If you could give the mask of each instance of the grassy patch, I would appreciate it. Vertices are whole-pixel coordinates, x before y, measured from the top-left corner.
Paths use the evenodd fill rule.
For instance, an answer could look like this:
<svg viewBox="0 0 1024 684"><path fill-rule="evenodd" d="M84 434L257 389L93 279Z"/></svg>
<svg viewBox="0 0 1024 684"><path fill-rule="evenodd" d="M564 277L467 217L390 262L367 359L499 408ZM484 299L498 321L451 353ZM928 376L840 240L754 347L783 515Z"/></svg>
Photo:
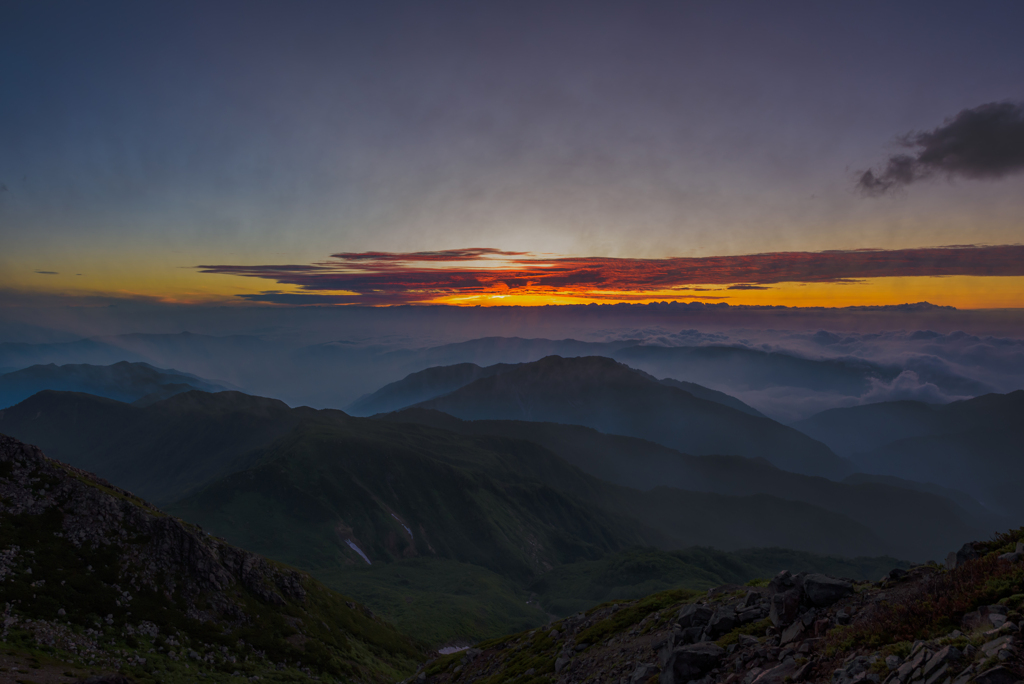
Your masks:
<svg viewBox="0 0 1024 684"><path fill-rule="evenodd" d="M858 626L837 628L830 633L828 651L834 653L862 646L877 648L895 643L940 637L959 627L964 615L982 605L992 604L1024 592L1024 565L1006 563L998 560L996 552L990 552L984 557L970 561L951 571L938 573L931 581L929 586L910 600L899 602L882 602L870 618Z"/></svg>
<svg viewBox="0 0 1024 684"><path fill-rule="evenodd" d="M773 625L769 619L766 619L758 621L752 622L737 628L719 638L716 643L723 648L737 642L740 635L747 635L761 638L765 636L767 628Z"/></svg>
<svg viewBox="0 0 1024 684"><path fill-rule="evenodd" d="M378 612L385 615L402 631L435 647L457 639L475 642L525 630L544 624L549 618L535 602L528 603L530 595L510 580L482 567L439 558L416 558L393 563L313 572L327 586L343 591Z"/></svg>
<svg viewBox="0 0 1024 684"><path fill-rule="evenodd" d="M595 624L578 635L575 643L580 644L584 643L593 644L600 642L616 633L624 631L627 627L637 624L652 613L693 601L699 596L698 592L686 590L670 590L649 596L635 604L622 609L614 613L609 617Z"/></svg>

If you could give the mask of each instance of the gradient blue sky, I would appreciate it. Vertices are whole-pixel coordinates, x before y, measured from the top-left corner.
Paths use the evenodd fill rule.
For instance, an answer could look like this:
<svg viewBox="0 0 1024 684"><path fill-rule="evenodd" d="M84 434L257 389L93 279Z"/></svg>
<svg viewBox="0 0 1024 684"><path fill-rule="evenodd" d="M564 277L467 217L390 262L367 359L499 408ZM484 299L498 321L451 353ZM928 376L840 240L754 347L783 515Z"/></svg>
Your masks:
<svg viewBox="0 0 1024 684"><path fill-rule="evenodd" d="M958 112L987 102L1024 99L1023 3L1017 2L711 2L278 2L47 3L4 3L0 30L0 261L0 289L131 292L134 286L258 291L267 285L235 276L199 274L196 264L308 264L338 252L437 250L472 246L576 256L660 258L742 254L776 251L1021 243L1024 184L1020 175L990 181L937 179L876 199L856 192L857 172L883 163L899 134L935 128Z"/></svg>

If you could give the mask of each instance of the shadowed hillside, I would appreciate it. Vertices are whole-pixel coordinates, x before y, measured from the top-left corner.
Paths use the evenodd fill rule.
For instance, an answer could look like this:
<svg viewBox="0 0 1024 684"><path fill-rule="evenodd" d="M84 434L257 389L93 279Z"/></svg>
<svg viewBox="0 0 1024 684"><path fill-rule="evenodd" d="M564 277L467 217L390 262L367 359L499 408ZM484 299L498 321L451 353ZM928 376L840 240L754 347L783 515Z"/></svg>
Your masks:
<svg viewBox="0 0 1024 684"><path fill-rule="evenodd" d="M1024 519L1024 499L1020 496L1019 483L1024 480L1024 461L1020 457L1024 436L1024 394L1024 390L1006 394L991 394L939 406L910 402L885 403L823 412L802 423L801 427L833 443L863 449L851 457L865 472L927 482L966 492L995 512L1012 517L1016 524Z"/></svg>
<svg viewBox="0 0 1024 684"><path fill-rule="evenodd" d="M91 672L120 672L138 682L228 681L241 676L279 682L367 680L385 683L410 672L421 653L419 646L382 620L302 573L224 543L81 471L48 459L37 449L0 434L0 532L5 580L0 586L0 599L7 606L3 629L6 655L26 659L39 679L67 681L57 673L68 672L83 678Z"/></svg>

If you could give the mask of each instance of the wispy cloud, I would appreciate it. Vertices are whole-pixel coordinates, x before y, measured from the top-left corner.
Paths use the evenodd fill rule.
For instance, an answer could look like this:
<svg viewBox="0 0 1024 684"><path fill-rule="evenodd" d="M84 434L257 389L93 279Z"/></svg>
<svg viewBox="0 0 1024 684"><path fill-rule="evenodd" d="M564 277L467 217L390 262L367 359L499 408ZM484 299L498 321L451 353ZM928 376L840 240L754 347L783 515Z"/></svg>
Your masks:
<svg viewBox="0 0 1024 684"><path fill-rule="evenodd" d="M1024 105L1011 102L997 102L963 110L943 125L930 131L906 134L898 139L899 145L913 152L891 155L880 170L868 170L861 173L858 182L859 189L866 194L876 196L937 175L978 179L993 179L1024 171Z"/></svg>
<svg viewBox="0 0 1024 684"><path fill-rule="evenodd" d="M479 248L433 252L393 253L336 253L327 261L305 265L198 265L202 273L255 277L301 288L299 292L270 291L242 296L249 300L298 304L303 296L307 303L344 303L389 304L427 302L450 296L551 294L578 295L593 299L638 299L645 293L679 290L702 291L694 285L726 286L734 290L753 290L784 282L847 282L858 279L899 276L1024 276L1024 245L992 246L972 245L917 249L792 252L716 257L644 259L536 255ZM470 267L457 262L473 260L490 262Z"/></svg>

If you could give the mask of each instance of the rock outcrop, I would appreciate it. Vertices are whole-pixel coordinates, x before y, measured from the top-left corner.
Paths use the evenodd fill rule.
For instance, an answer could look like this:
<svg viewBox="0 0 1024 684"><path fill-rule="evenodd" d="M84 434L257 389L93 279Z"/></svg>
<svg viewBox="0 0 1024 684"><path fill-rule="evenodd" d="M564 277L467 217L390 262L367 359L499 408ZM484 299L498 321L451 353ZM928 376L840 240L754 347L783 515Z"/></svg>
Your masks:
<svg viewBox="0 0 1024 684"><path fill-rule="evenodd" d="M1019 628L1024 617L1024 562L1013 557L1017 547L1005 539L966 546L957 568L949 570L933 564L892 571L877 582L855 582L825 575L782 572L762 586L724 586L700 595L669 591L640 600L601 606L532 631L479 645L482 652L455 672L457 661L444 656L427 664L415 680L423 683L474 682L490 684L511 681L520 682L648 684L795 684L802 682L827 682L831 684L1020 684L1024 670L1024 649ZM964 613L958 606L981 599L983 603ZM1024 529L1006 536L1024 538Z"/></svg>
<svg viewBox="0 0 1024 684"><path fill-rule="evenodd" d="M1 640L45 647L70 666L151 677L158 673L238 672L247 676L308 678L317 674L385 681L411 665L418 652L408 640L300 572L238 548L163 513L137 497L86 472L49 459L37 449L0 434L0 604L3 608Z"/></svg>

